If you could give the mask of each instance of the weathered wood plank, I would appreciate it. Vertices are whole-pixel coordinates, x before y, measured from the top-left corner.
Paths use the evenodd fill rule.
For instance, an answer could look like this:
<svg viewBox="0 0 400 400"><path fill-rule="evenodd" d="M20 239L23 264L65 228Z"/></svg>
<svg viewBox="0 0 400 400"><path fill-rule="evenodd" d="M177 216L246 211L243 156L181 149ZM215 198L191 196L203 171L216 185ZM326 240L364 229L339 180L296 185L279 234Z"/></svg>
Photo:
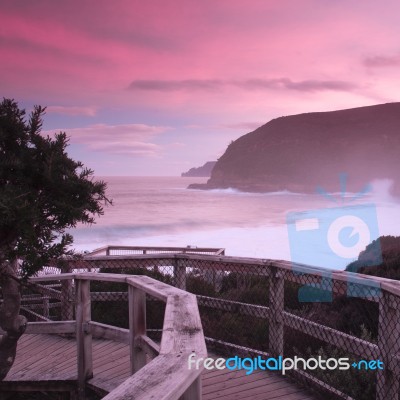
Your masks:
<svg viewBox="0 0 400 400"><path fill-rule="evenodd" d="M169 296L167 301L164 320L162 340L161 338L160 354L174 354L195 352L197 357L206 357L207 351L204 340L203 332L196 299L194 295L184 292L184 295L180 295Z"/></svg>
<svg viewBox="0 0 400 400"><path fill-rule="evenodd" d="M284 308L284 280L281 271L274 268L273 269L269 278L269 302L271 314L269 325L269 352L275 356L283 355L284 339L284 324L282 320L282 316Z"/></svg>
<svg viewBox="0 0 400 400"><path fill-rule="evenodd" d="M146 364L146 353L138 344L136 340L139 336L144 336L146 332L146 295L144 291L129 285L129 335L130 357L131 373L134 374Z"/></svg>
<svg viewBox="0 0 400 400"><path fill-rule="evenodd" d="M72 273L68 273L64 274L56 274L42 275L37 277L33 277L29 278L29 282L37 283L38 282L57 281L61 280L59 281L74 279L76 278L76 274Z"/></svg>
<svg viewBox="0 0 400 400"><path fill-rule="evenodd" d="M38 334L42 333L51 334L59 334L76 333L76 321L50 321L48 322L29 322L26 329L25 334Z"/></svg>
<svg viewBox="0 0 400 400"><path fill-rule="evenodd" d="M103 281L110 282L125 283L127 278L133 276L131 275L121 274L101 273L86 272L82 273L76 274L76 278L75 278L77 281L82 280Z"/></svg>
<svg viewBox="0 0 400 400"><path fill-rule="evenodd" d="M93 376L92 353L92 338L91 334L85 331L84 327L91 319L90 285L90 281L78 279L76 282L76 322L77 330L76 328L77 347L78 369L78 396L81 400L85 398L85 381Z"/></svg>
<svg viewBox="0 0 400 400"><path fill-rule="evenodd" d="M100 339L107 339L128 344L129 342L129 330L127 329L117 327L109 325L91 321L88 324L88 325L93 337Z"/></svg>
<svg viewBox="0 0 400 400"><path fill-rule="evenodd" d="M184 394L191 384L197 379L202 370L193 369L189 370L187 366L187 359L190 353L184 353L179 356L172 354L161 355L142 368L109 394L102 400L148 400L150 398L150 392L153 398L159 400L175 400ZM160 375L158 371L164 371Z"/></svg>
<svg viewBox="0 0 400 400"><path fill-rule="evenodd" d="M142 347L145 352L147 353L150 358L154 358L160 354L160 346L147 336L143 335L141 335L136 338L136 339L138 346Z"/></svg>

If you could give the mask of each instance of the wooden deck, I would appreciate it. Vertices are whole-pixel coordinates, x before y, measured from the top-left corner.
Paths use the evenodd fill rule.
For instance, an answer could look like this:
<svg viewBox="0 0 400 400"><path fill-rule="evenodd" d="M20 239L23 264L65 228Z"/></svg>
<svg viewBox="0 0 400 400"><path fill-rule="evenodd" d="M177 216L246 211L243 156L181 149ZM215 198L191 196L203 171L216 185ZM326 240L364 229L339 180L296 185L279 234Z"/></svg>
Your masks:
<svg viewBox="0 0 400 400"><path fill-rule="evenodd" d="M23 390L64 390L71 390L76 386L77 374L76 340L55 335L33 334L26 334L20 339L15 363L6 379L0 383L0 392ZM232 400L236 399L267 400L277 399L304 400L311 400L316 398L280 375L259 371L247 376L244 371L213 370L204 372L202 376L203 400ZM89 385L99 393L104 395L122 383L129 375L130 366L129 361L129 348L127 344L101 339L93 339L93 365L94 377L89 381Z"/></svg>

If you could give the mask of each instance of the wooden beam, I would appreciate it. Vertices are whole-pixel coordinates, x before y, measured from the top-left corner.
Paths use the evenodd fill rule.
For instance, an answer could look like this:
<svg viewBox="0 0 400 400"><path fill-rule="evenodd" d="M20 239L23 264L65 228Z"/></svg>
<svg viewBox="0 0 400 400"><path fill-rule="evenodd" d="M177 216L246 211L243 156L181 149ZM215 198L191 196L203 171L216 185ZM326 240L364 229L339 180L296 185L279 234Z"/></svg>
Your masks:
<svg viewBox="0 0 400 400"><path fill-rule="evenodd" d="M38 322L28 322L27 328L24 334L71 334L76 332L76 321L70 320L72 321L60 321Z"/></svg>
<svg viewBox="0 0 400 400"><path fill-rule="evenodd" d="M96 322L91 321L87 324L92 335L92 337L100 339L106 339L118 342L129 344L129 330L122 328L104 324Z"/></svg>
<svg viewBox="0 0 400 400"><path fill-rule="evenodd" d="M175 400L182 396L192 384L200 376L203 366L198 370L194 368L188 369L188 358L191 353L182 353L180 354L170 354L160 355L129 378L103 398L103 400L147 400L151 398L159 400ZM198 400L195 396L192 400Z"/></svg>
<svg viewBox="0 0 400 400"><path fill-rule="evenodd" d="M207 350L205 345L203 332L199 313L196 298L193 294L185 292L185 295L175 296L169 296L167 301L164 320L162 339L161 338L160 354L179 354L185 352L195 352L198 357L207 357Z"/></svg>
<svg viewBox="0 0 400 400"><path fill-rule="evenodd" d="M85 331L86 324L90 322L91 316L90 287L90 281L78 279L76 282L76 321L77 327L76 331L77 345L78 373L78 398L83 400L85 397L85 392L86 380L93 377L92 348L92 336L90 332Z"/></svg>
<svg viewBox="0 0 400 400"><path fill-rule="evenodd" d="M175 264L173 268L174 272L174 276L175 286L176 287L183 290L186 290L186 267L184 263L183 264L181 260L175 260Z"/></svg>
<svg viewBox="0 0 400 400"><path fill-rule="evenodd" d="M142 348L145 353L152 359L156 358L160 353L160 346L147 336L145 335L141 335L136 338L136 342L138 346Z"/></svg>
<svg viewBox="0 0 400 400"><path fill-rule="evenodd" d="M274 268L270 276L269 289L269 305L271 313L271 316L269 324L269 352L275 357L283 355L284 345L284 325L282 319L284 308L284 280L281 272L278 268Z"/></svg>
<svg viewBox="0 0 400 400"><path fill-rule="evenodd" d="M131 275L127 280L128 284L139 289L141 289L151 296L165 302L167 301L168 296L173 295L184 295L186 292L174 287L149 277L143 275L139 276L135 276Z"/></svg>
<svg viewBox="0 0 400 400"><path fill-rule="evenodd" d="M76 274L72 273L67 273L65 274L56 274L42 275L37 277L33 277L29 278L29 282L35 283L40 282L54 281L65 280L75 279L76 278Z"/></svg>
<svg viewBox="0 0 400 400"><path fill-rule="evenodd" d="M140 336L144 336L146 333L146 296L144 291L129 285L129 334L130 356L131 374L134 374L146 365L146 354L143 348L139 347L139 343L135 340Z"/></svg>

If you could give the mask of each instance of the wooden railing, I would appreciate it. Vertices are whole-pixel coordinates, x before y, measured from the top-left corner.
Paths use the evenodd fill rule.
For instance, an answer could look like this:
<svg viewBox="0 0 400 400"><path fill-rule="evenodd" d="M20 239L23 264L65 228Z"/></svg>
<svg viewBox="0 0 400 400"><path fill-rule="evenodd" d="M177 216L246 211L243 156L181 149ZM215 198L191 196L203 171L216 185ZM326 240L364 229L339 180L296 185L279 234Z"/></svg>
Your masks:
<svg viewBox="0 0 400 400"><path fill-rule="evenodd" d="M75 281L76 320L53 322L30 322L25 333L32 334L42 333L55 334L76 334L78 362L77 370L79 399L84 399L86 382L93 376L92 347L92 337L111 339L129 344L131 369L132 376L121 385L107 395L104 399L109 400L129 399L144 400L149 398L171 400L201 400L200 375L203 369L188 369L188 356L193 353L198 357L205 357L207 352L196 299L194 295L145 276L93 273L74 273L70 274L47 275L30 279L32 283L42 283L56 280L62 282ZM124 283L128 285L129 316L129 329L123 329L94 322L91 318L90 281L100 281ZM164 322L161 342L159 346L146 335L146 294L166 303ZM146 354L153 359L146 365ZM164 369L168 369L168 374L163 374Z"/></svg>
<svg viewBox="0 0 400 400"><path fill-rule="evenodd" d="M137 246L120 246L110 245L108 246L100 247L86 254L86 256L103 255L121 255L144 254L163 254L184 253L204 254L225 255L225 248L206 248L194 246L178 247Z"/></svg>
<svg viewBox="0 0 400 400"><path fill-rule="evenodd" d="M334 346L341 351L366 359L380 359L386 368L377 372L377 381L376 400L397 400L400 389L400 281L341 271L329 270L281 261L197 254L165 254L159 255L143 254L138 255L87 256L83 261L71 261L69 268L100 268L115 269L121 272L124 268L141 267L148 270L161 271L163 267L179 289L186 290L187 278L195 269L201 271L207 278L210 274L235 272L239 283L245 285L247 278L252 276L263 277L269 281L268 306L246 303L215 297L197 296L198 304L211 309L218 309L268 320L269 347L268 352L262 355L283 355L285 342L283 333L286 328L290 328L323 342ZM376 343L362 339L295 314L285 309L285 286L288 282L318 287L324 290L333 292L333 296L358 295L368 301L379 305L378 339ZM293 371L294 375L306 381L312 386L322 389L339 398L349 398L345 394L303 371ZM240 344L224 343L234 349L241 350ZM113 279L130 280L127 276L116 274ZM92 329L109 331L108 328L96 326L91 323ZM87 276L96 279L97 274L78 274L81 278ZM222 342L213 338L205 338L209 343ZM43 293L51 296L52 292L42 288ZM134 277L137 282L150 278ZM122 296L122 293L114 293L109 296ZM60 279L58 275L47 280Z"/></svg>

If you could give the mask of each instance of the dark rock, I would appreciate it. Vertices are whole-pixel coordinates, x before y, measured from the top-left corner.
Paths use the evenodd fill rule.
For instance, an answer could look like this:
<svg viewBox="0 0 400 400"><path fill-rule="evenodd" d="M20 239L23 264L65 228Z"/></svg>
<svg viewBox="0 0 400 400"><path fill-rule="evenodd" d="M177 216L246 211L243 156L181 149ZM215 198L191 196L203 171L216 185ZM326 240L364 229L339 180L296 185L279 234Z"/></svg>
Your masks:
<svg viewBox="0 0 400 400"><path fill-rule="evenodd" d="M188 171L181 174L182 177L210 177L211 175L212 170L216 163L217 162L213 161L211 162L206 162L203 166L195 168L192 168Z"/></svg>

